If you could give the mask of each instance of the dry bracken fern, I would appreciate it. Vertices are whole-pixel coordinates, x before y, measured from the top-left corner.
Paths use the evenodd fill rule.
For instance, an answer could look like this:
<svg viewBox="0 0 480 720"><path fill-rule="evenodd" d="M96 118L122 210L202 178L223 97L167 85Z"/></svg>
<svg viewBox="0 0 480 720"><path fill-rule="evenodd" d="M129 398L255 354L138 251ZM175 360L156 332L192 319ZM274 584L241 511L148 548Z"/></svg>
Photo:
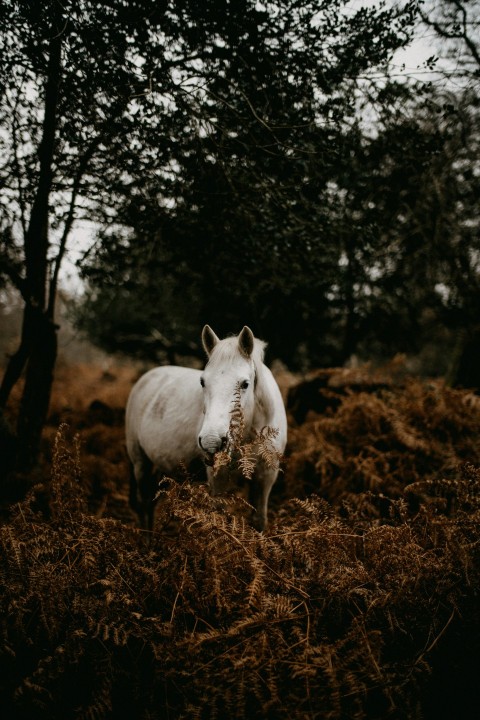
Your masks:
<svg viewBox="0 0 480 720"><path fill-rule="evenodd" d="M225 468L232 472L238 469L243 477L250 481L253 477L258 463L262 461L267 467L278 468L282 459L282 455L276 449L272 441L278 436L278 429L266 426L259 431L251 429L248 439L245 435L245 423L243 409L241 403L241 392L239 385L235 392L228 434L228 440L226 449L215 454L213 468L214 476Z"/></svg>
<svg viewBox="0 0 480 720"><path fill-rule="evenodd" d="M66 718L201 718L325 720L442 717L437 710L453 699L460 716L468 717L462 687L475 699L480 631L478 605L480 586L478 409L462 401L464 392L407 382L404 387L339 394L340 385L328 387L339 399L332 411L322 416L311 414L303 425L292 427L289 464L284 482L288 493L294 478L301 497L286 499L273 514L270 532L260 536L244 519L245 501L235 497L211 498L205 485L192 482L162 484L156 528L147 546L142 532L113 518L99 517L89 501L90 484L75 441L63 427L57 439L49 491L36 487L0 528L0 658L2 662L1 703L6 717ZM243 439L237 445L249 445L255 438Z"/></svg>

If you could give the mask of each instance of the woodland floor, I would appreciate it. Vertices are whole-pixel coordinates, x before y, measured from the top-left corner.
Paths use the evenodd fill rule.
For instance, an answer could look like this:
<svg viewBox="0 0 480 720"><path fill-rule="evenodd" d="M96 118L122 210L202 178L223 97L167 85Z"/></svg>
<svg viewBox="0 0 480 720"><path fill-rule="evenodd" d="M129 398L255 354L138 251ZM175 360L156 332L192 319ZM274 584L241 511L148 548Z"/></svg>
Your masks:
<svg viewBox="0 0 480 720"><path fill-rule="evenodd" d="M479 673L480 619L480 399L471 391L446 388L442 382L407 377L400 361L382 369L321 370L301 379L279 369L277 376L289 410L289 439L283 471L271 496L269 532L262 536L248 526L246 503L232 496L215 503L206 493L201 476L163 487L154 536L147 542L128 503L128 466L124 443L123 416L128 392L141 370L127 365L59 365L41 462L33 476L3 483L1 540L2 630L0 700L9 718L117 718L125 711L130 718L432 718L467 719L480 711ZM20 497L30 487L27 501Z"/></svg>

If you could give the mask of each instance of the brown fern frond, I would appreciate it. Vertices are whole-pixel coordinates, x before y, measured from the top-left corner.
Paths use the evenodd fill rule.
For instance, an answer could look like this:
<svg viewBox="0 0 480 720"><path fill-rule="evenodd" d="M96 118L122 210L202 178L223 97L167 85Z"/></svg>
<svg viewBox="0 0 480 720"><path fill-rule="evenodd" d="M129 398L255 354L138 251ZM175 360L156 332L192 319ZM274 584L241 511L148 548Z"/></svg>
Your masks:
<svg viewBox="0 0 480 720"><path fill-rule="evenodd" d="M237 383L234 395L233 406L231 412L228 436L229 443L231 444L232 448L236 448L242 443L245 432L245 420L243 410L241 403L241 390L240 383Z"/></svg>
<svg viewBox="0 0 480 720"><path fill-rule="evenodd" d="M274 428L269 426L265 426L257 434L256 432L255 442L259 456L268 468L278 468L283 458L282 454L274 446L273 441L279 434L278 428Z"/></svg>
<svg viewBox="0 0 480 720"><path fill-rule="evenodd" d="M223 468L228 468L233 460L229 451L220 451L215 454L213 464L213 472L216 476Z"/></svg>
<svg viewBox="0 0 480 720"><path fill-rule="evenodd" d="M242 474L246 479L250 479L253 477L257 463L257 456L258 450L255 443L250 443L245 445L240 445L237 449L239 456L237 463Z"/></svg>
<svg viewBox="0 0 480 720"><path fill-rule="evenodd" d="M217 452L214 457L213 468L214 478L222 472L232 473L238 470L247 481L252 479L259 461L263 462L267 467L278 468L283 456L277 451L272 442L278 435L278 429L265 426L261 431L251 430L252 438L247 442L245 438L245 425L243 409L241 405L241 395L240 386L238 386L235 393L228 434L228 440L226 450Z"/></svg>
<svg viewBox="0 0 480 720"><path fill-rule="evenodd" d="M263 563L258 561L256 557L252 556L250 567L254 577L252 579L247 587L247 601L249 606L256 607L261 606L261 601L265 591L266 580L265 575L265 567Z"/></svg>

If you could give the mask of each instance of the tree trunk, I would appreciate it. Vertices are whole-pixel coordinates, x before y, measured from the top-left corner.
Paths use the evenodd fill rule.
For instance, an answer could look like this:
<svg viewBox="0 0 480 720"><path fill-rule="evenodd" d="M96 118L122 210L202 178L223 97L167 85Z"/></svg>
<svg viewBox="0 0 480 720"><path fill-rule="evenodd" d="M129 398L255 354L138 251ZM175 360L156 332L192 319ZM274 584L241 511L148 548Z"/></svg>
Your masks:
<svg viewBox="0 0 480 720"><path fill-rule="evenodd" d="M446 384L456 387L470 388L480 392L480 326L476 326L466 331L460 332L457 341L452 360L451 366L446 378Z"/></svg>
<svg viewBox="0 0 480 720"><path fill-rule="evenodd" d="M25 307L24 312L21 339L18 350L10 357L0 388L0 412L3 412L5 408L12 389L16 384L20 377L23 371L29 356L30 350L29 342L30 332L29 326L30 322L29 313L27 313L27 307Z"/></svg>
<svg viewBox="0 0 480 720"><path fill-rule="evenodd" d="M347 362L355 351L357 346L357 322L356 301L354 283L357 274L354 267L355 260L354 251L354 246L352 238L347 238L345 244L345 249L347 260L347 266L345 272L345 289L344 293L346 310L346 316L345 327L341 351L341 363Z"/></svg>
<svg viewBox="0 0 480 720"><path fill-rule="evenodd" d="M48 410L57 350L56 327L53 320L53 303L48 303L47 292L48 272L49 224L49 200L52 186L57 120L57 113L61 67L62 34L54 31L50 43L44 102L44 116L41 142L39 148L39 172L37 188L32 205L28 229L25 234L24 248L25 252L25 304L21 343L18 350L10 359L0 390L0 397L3 407L26 365L25 383L17 423L18 444L17 465L22 471L28 471L36 462L40 445L41 434Z"/></svg>
<svg viewBox="0 0 480 720"><path fill-rule="evenodd" d="M53 381L53 375L57 353L57 327L48 316L42 313L36 313L34 321L30 323L31 335L29 339L30 349L30 354L27 365L24 390L21 401L17 427L18 445L17 468L21 471L28 471L35 465L40 447L41 435L47 417Z"/></svg>

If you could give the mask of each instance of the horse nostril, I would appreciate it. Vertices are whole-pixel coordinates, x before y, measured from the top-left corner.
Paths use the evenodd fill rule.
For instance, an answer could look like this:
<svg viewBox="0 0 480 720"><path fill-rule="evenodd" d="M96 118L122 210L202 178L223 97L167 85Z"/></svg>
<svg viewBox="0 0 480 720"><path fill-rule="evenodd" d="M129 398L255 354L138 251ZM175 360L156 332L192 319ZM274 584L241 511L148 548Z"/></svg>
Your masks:
<svg viewBox="0 0 480 720"><path fill-rule="evenodd" d="M228 440L228 436L214 438L208 435L204 438L199 435L198 438L198 445L206 454L213 455L217 452L224 449L226 447ZM205 447L202 441L205 440Z"/></svg>

